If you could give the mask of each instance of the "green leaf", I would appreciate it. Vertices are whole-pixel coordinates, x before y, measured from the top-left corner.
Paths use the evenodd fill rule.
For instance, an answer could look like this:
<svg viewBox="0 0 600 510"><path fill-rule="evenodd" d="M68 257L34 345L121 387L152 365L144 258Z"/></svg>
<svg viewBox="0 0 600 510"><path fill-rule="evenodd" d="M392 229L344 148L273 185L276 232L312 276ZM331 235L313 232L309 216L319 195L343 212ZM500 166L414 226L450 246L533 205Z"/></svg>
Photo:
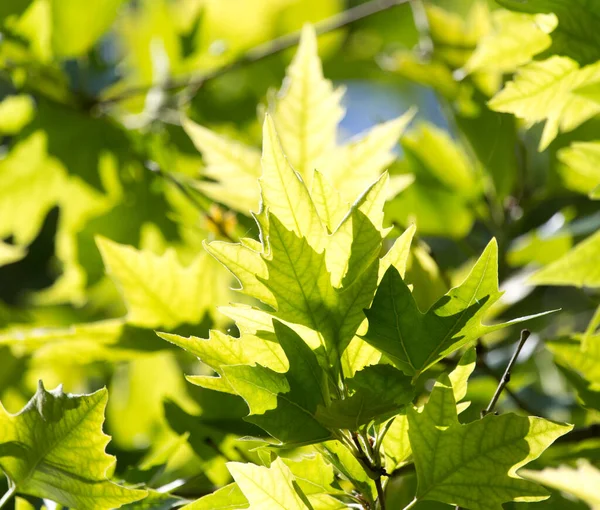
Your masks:
<svg viewBox="0 0 600 510"><path fill-rule="evenodd" d="M277 217L284 227L299 236L304 237L315 250L320 251L324 238L324 229L308 190L300 175L296 173L289 163L282 149L272 120L270 116L266 116L263 129L262 175L259 180L263 206L268 207L271 214Z"/></svg>
<svg viewBox="0 0 600 510"><path fill-rule="evenodd" d="M556 26L557 22L554 15L534 15L515 13L503 10L497 10L492 13L492 22L493 30L479 41L475 50L465 65L465 70L469 72L478 72L476 71L506 73L515 71L520 65L526 64L537 54L551 46L552 40L549 34Z"/></svg>
<svg viewBox="0 0 600 510"><path fill-rule="evenodd" d="M466 15L450 11L433 4L427 4L425 8L430 31L436 57L453 68L459 68L463 66L478 42L490 29L490 10L486 2L477 1L472 3L470 9Z"/></svg>
<svg viewBox="0 0 600 510"><path fill-rule="evenodd" d="M0 103L0 134L7 135L13 135L18 133L32 118L34 114L34 103L32 98L27 95L14 95L5 97Z"/></svg>
<svg viewBox="0 0 600 510"><path fill-rule="evenodd" d="M47 156L47 138L44 132L38 131L15 145L6 157L0 161L0 181L2 185L0 192L0 239L13 235L16 245L27 245L36 237L49 210L57 204L62 196L66 180L64 169L56 159Z"/></svg>
<svg viewBox="0 0 600 510"><path fill-rule="evenodd" d="M257 181L261 174L260 151L236 141L231 140L185 118L183 125L186 132L196 147L202 154L206 166L203 171L203 175L215 181L199 181L197 185L207 196L236 210L246 213L258 210L259 200L259 187Z"/></svg>
<svg viewBox="0 0 600 510"><path fill-rule="evenodd" d="M327 461L332 464L335 468L353 484L362 495L372 500L376 499L376 487L374 482L368 475L363 467L348 448L336 439L335 441L329 441L323 444L323 454Z"/></svg>
<svg viewBox="0 0 600 510"><path fill-rule="evenodd" d="M306 444L328 440L332 434L315 420L318 405L324 405L328 390L324 372L319 365L315 355L301 338L292 329L278 322L274 322L276 335L288 358L289 368L285 375L260 366L235 365L222 367L224 376L232 387L248 404L250 413L246 420L259 426L282 443L293 443Z"/></svg>
<svg viewBox="0 0 600 510"><path fill-rule="evenodd" d="M596 28L600 22L600 7L597 3L584 0L498 0L498 3L505 7L516 11L528 13L554 13L558 20L558 25L552 33L552 44L545 54L563 55L572 58L582 64L592 63L600 59L600 36Z"/></svg>
<svg viewBox="0 0 600 510"><path fill-rule="evenodd" d="M142 500L127 504L121 507L122 510L170 510L174 508L180 508L185 504L186 500L170 494L157 491L153 489L148 489L148 495Z"/></svg>
<svg viewBox="0 0 600 510"><path fill-rule="evenodd" d="M576 62L566 57L553 56L547 60L531 63L520 68L515 78L490 100L489 105L494 111L512 113L530 124L546 120L539 148L544 151L560 132L570 131L600 112L600 104L576 94L576 90L586 83L600 80L600 64L596 63L580 68Z"/></svg>
<svg viewBox="0 0 600 510"><path fill-rule="evenodd" d="M574 142L568 147L560 149L556 157L565 165L558 168L564 182L567 187L572 190L591 195L600 184L600 141L592 142Z"/></svg>
<svg viewBox="0 0 600 510"><path fill-rule="evenodd" d="M173 328L183 323L194 324L200 322L207 310L213 305L207 295L206 281L210 260L206 255L200 254L186 267L181 264L174 250L169 249L162 255L157 255L149 251L139 251L130 246L122 245L98 236L97 243L109 275L113 278L121 290L128 309L127 321L132 324L149 328L160 327Z"/></svg>
<svg viewBox="0 0 600 510"><path fill-rule="evenodd" d="M572 426L558 424L539 418L507 414L499 416L489 415L480 420L464 425L458 422L452 386L448 377L442 376L435 386L426 405L421 412L410 408L408 415L410 441L418 476L417 500L434 500L475 510L501 510L502 503L510 501L541 501L548 497L547 492L535 484L525 480L517 475L518 469L536 458L556 439L570 430Z"/></svg>
<svg viewBox="0 0 600 510"><path fill-rule="evenodd" d="M25 248L21 246L9 244L0 241L0 267L20 260L26 256L27 252Z"/></svg>
<svg viewBox="0 0 600 510"><path fill-rule="evenodd" d="M228 510L245 509L249 507L249 503L244 494L236 483L231 483L209 494L182 508L182 510Z"/></svg>
<svg viewBox="0 0 600 510"><path fill-rule="evenodd" d="M248 464L233 462L227 464L228 468L241 491L250 503L249 508L255 510L312 510L306 502L306 497L299 487L294 483L294 475L281 459L276 459L269 468Z"/></svg>
<svg viewBox="0 0 600 510"><path fill-rule="evenodd" d="M600 266L597 262L600 255L600 232L597 232L579 243L568 252L557 260L541 269L532 275L529 281L536 285L570 285L580 287L600 287Z"/></svg>
<svg viewBox="0 0 600 510"><path fill-rule="evenodd" d="M349 397L342 400L335 400L327 407L321 407L317 412L317 419L330 428L345 429L356 431L364 425L368 425L375 419L384 420L392 415L398 414L406 404L412 400L414 392L410 379L401 372L389 365L373 365L365 368L355 374L353 378L346 380L350 393Z"/></svg>
<svg viewBox="0 0 600 510"><path fill-rule="evenodd" d="M66 366L87 365L97 361L104 361L115 362L132 359L156 349L156 345L152 345L152 333L132 327L127 327L122 319L109 319L97 322L77 324L67 327L58 327L16 326L4 331L0 335L0 345L10 346L21 354L31 355L31 363L35 366L65 365Z"/></svg>
<svg viewBox="0 0 600 510"><path fill-rule="evenodd" d="M591 386L592 390L596 391L600 390L600 334L593 335L573 335L568 338L561 338L548 342L548 347L558 360L560 364L564 364L572 370L582 375Z"/></svg>
<svg viewBox="0 0 600 510"><path fill-rule="evenodd" d="M324 78L313 27L308 25L303 28L300 43L296 54L287 71L284 86L269 108L269 115L279 134L280 142L265 129L274 130L273 126L264 126L262 174L270 173L269 184L261 188L279 198L271 204L277 207L286 206L286 194L294 200L299 191L299 219L309 206L303 188L287 176L283 181L292 188L288 190L271 178L275 175L286 175L293 169L320 200L316 200L320 208L325 205L325 194L312 183L315 170L319 171L324 180L336 189L342 202L352 202L395 158L393 149L405 128L414 115L413 109L396 119L381 124L343 145L337 144L339 122L345 113L341 105L342 88L335 89L330 81ZM255 177L260 173L258 150L214 133L189 121L184 121L184 128L204 158L207 165L203 175L217 182L203 181L197 185L209 196L245 214L254 209L259 200ZM293 213L288 204L278 215L286 227L297 232L299 225L292 226L286 221ZM280 143L289 161L267 149L274 146L278 149ZM336 205L327 203L328 210L336 210ZM310 223L313 218L311 211L305 220ZM332 220L325 215L322 219L325 224ZM327 196L327 202L336 200ZM329 224L330 230L337 225Z"/></svg>
<svg viewBox="0 0 600 510"><path fill-rule="evenodd" d="M412 451L410 446L408 417L405 409L404 411L394 418L389 427L382 443L385 460L386 470L390 473L399 468L409 463L412 456ZM476 353L475 348L469 348L460 359L457 365L448 376L453 388L454 398L457 403L457 412L459 413L469 405L469 402L460 402L466 397L468 380L475 369L476 363Z"/></svg>
<svg viewBox="0 0 600 510"><path fill-rule="evenodd" d="M455 400L458 402L462 401L465 397L467 393L468 380L475 369L477 360L477 356L476 349L473 347L466 351L460 359L457 365L448 376L452 386Z"/></svg>
<svg viewBox="0 0 600 510"><path fill-rule="evenodd" d="M207 388L232 393L236 393L223 375L222 367L230 365L252 365L256 363L279 373L285 372L289 366L283 350L279 344L272 340L267 340L251 334L245 334L239 339L224 334L212 329L208 339L193 337L186 338L178 335L163 333L157 333L160 337L186 350L195 356L201 361L212 368L221 377L204 376L187 376L188 380L194 384Z"/></svg>
<svg viewBox="0 0 600 510"><path fill-rule="evenodd" d="M555 468L546 468L541 471L521 470L520 475L524 478L544 485L575 497L589 505L592 510L600 510L600 495L597 489L600 484L600 471L588 461L583 459L578 462L576 469L566 465Z"/></svg>
<svg viewBox="0 0 600 510"><path fill-rule="evenodd" d="M63 58L75 57L84 54L108 29L116 17L124 0L103 0L89 4L84 4L77 0L50 0L50 13L52 21L52 46L56 55Z"/></svg>
<svg viewBox="0 0 600 510"><path fill-rule="evenodd" d="M336 482L333 466L325 461L323 455L319 454L314 455L297 460L283 459L284 463L289 467L303 493L307 495L311 500L311 495L328 493L333 494L345 494L339 489L337 489L333 486Z"/></svg>
<svg viewBox="0 0 600 510"><path fill-rule="evenodd" d="M287 87L283 90L274 107L274 119L280 133L282 144L292 166L304 177L310 177L314 169L324 168L327 161L323 158L335 149L338 123L344 115L344 111L340 104L344 89L334 89L332 83L324 78L321 63L318 56L316 35L313 26L307 25L303 27L301 41L295 56L286 73Z"/></svg>
<svg viewBox="0 0 600 510"><path fill-rule="evenodd" d="M368 184L374 182L385 169L396 159L392 150L416 114L416 110L412 108L399 117L390 121L376 125L364 135L360 135L339 148L335 157L322 170L328 176L336 190L347 200L351 200L362 192Z"/></svg>
<svg viewBox="0 0 600 510"><path fill-rule="evenodd" d="M441 298L424 314L420 311L408 287L395 268L390 266L377 290L372 306L366 312L369 323L369 328L364 339L389 357L395 365L409 375L415 377L455 350L472 343L484 334L533 317L525 317L501 324L483 325L481 321L486 312L501 296L498 287L497 264L497 242L491 241L463 283L451 290Z"/></svg>
<svg viewBox="0 0 600 510"><path fill-rule="evenodd" d="M62 505L84 509L111 509L141 499L147 495L145 491L129 489L111 482L107 479L114 467L114 457L106 454L104 450L110 438L101 432L108 392L104 389L89 395L76 396L63 393L60 387L52 391L46 391L40 381L38 391L20 413L11 416L0 405L0 466L15 486L17 493L50 499Z"/></svg>
<svg viewBox="0 0 600 510"><path fill-rule="evenodd" d="M423 123L403 138L402 144L406 157L405 164L415 177L415 181L386 207L389 217L405 225L415 222L420 232L435 235L454 237L462 237L470 231L473 223L472 202L476 201L481 192L481 186L474 169L465 151L447 133L431 124ZM454 218L451 223L446 222L448 217Z"/></svg>

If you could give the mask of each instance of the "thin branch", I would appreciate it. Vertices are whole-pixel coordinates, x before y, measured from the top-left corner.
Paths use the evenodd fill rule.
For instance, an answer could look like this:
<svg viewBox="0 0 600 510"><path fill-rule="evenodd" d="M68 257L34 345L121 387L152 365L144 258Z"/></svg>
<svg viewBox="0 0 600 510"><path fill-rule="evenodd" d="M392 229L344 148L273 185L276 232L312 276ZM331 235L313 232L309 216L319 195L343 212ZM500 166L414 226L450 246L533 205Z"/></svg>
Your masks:
<svg viewBox="0 0 600 510"><path fill-rule="evenodd" d="M524 328L521 332L520 340L514 353L507 366L505 371L491 400L486 409L481 412L481 416L483 417L492 412L494 409L502 392L510 380L511 371L516 362L519 355L526 341L530 335L530 331Z"/></svg>
<svg viewBox="0 0 600 510"><path fill-rule="evenodd" d="M414 23L419 35L418 47L422 57L431 58L434 50L434 45L431 36L429 22L424 4L421 0L410 0Z"/></svg>
<svg viewBox="0 0 600 510"><path fill-rule="evenodd" d="M235 243L237 242L225 229L221 222L216 219L197 199L185 184L184 184L172 174L164 171L157 165L148 164L147 168L161 177L174 186L199 210L203 213L206 218L215 228L221 236L231 242Z"/></svg>
<svg viewBox="0 0 600 510"><path fill-rule="evenodd" d="M266 43L261 44L249 50L238 59L228 64L205 73L185 76L172 79L162 86L156 83L133 87L125 90L118 94L98 101L97 105L104 106L119 102L143 94L156 87L161 87L162 90L173 90L188 87L198 88L208 82L231 72L279 53L298 44L300 40L300 30L274 39ZM355 22L394 7L408 2L410 0L371 0L371 1L357 6L315 24L315 32L320 35L342 28Z"/></svg>
<svg viewBox="0 0 600 510"><path fill-rule="evenodd" d="M375 481L376 491L377 489L378 500L378 504L379 510L386 510L386 506L384 489L382 483L382 479L380 475Z"/></svg>
<svg viewBox="0 0 600 510"><path fill-rule="evenodd" d="M510 397L517 406L525 412L530 415L536 415L537 411L530 407L529 404L519 397L507 384L504 388L504 392ZM503 377L499 374L489 366L483 357L483 355L478 355L477 365L483 372L497 380L498 383L500 383Z"/></svg>
<svg viewBox="0 0 600 510"><path fill-rule="evenodd" d="M496 405L503 391L505 390L508 383L510 381L511 371L514 366L521 351L526 341L530 335L530 331L524 328L521 332L520 339L516 349L507 366L503 375L500 380L495 392L486 409L481 411L481 418L493 412ZM462 506L457 505L454 510L462 510Z"/></svg>
<svg viewBox="0 0 600 510"><path fill-rule="evenodd" d="M9 487L9 489L3 496L0 500L0 509L4 507L16 493L16 485L11 483Z"/></svg>
<svg viewBox="0 0 600 510"><path fill-rule="evenodd" d="M402 510L408 510L414 507L414 505L416 505L418 501L416 497Z"/></svg>

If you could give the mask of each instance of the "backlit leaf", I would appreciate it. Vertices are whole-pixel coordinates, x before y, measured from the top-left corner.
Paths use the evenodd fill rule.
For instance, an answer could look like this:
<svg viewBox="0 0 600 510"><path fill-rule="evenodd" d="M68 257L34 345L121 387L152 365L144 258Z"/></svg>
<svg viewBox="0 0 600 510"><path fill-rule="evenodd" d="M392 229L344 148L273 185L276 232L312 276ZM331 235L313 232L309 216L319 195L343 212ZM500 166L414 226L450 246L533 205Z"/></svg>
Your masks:
<svg viewBox="0 0 600 510"><path fill-rule="evenodd" d="M538 285L571 285L581 287L600 287L600 232L597 232L586 239L582 241L559 259L537 271L530 279L531 283Z"/></svg>
<svg viewBox="0 0 600 510"><path fill-rule="evenodd" d="M37 393L20 413L13 416L0 407L0 466L20 493L54 500L62 505L84 509L112 509L145 497L146 491L129 489L111 482L106 478L113 473L115 459L104 451L109 439L102 431L102 425L108 392L104 389L89 395L71 395L63 393L60 387L52 391L46 391L40 381Z"/></svg>
<svg viewBox="0 0 600 510"><path fill-rule="evenodd" d="M298 487L294 486L294 476L290 470L280 458L272 463L270 468L255 465L232 462L227 465L235 481L250 504L249 508L255 510L311 510L306 501L306 497Z"/></svg>
<svg viewBox="0 0 600 510"><path fill-rule="evenodd" d="M559 133L570 131L600 112L600 104L574 93L585 82L600 80L600 64L595 63L580 68L576 62L567 57L554 56L546 60L531 63L519 69L515 78L490 100L489 105L494 111L512 113L531 124L546 120L539 148L541 150L546 149Z"/></svg>
<svg viewBox="0 0 600 510"><path fill-rule="evenodd" d="M417 500L435 500L476 510L500 510L505 501L541 501L549 496L543 488L520 477L517 473L518 469L536 458L555 440L570 430L572 426L558 424L539 418L518 416L513 414L489 415L480 420L464 425L459 423L456 414L456 406L451 383L447 377L442 376L434 388L428 402L421 412L410 408L408 416L410 440L418 476Z"/></svg>
<svg viewBox="0 0 600 510"><path fill-rule="evenodd" d="M160 256L148 251L139 251L130 246L121 245L104 238L98 238L97 242L108 272L120 288L128 309L127 321L132 324L147 327L161 327L172 328L183 323L199 323L210 305L210 300L206 298L207 289L205 285L205 279L208 275L210 259L201 254L186 267L181 264L175 251L170 249Z"/></svg>
<svg viewBox="0 0 600 510"><path fill-rule="evenodd" d="M600 471L590 463L582 459L578 464L576 469L566 465L555 468L546 468L541 471L521 470L520 474L522 477L571 495L588 504L592 510L596 510L600 509L600 495L596 489L600 483Z"/></svg>
<svg viewBox="0 0 600 510"><path fill-rule="evenodd" d="M420 311L408 287L395 268L390 267L381 282L371 307L366 313L369 323L369 330L363 338L368 342L383 352L402 370L407 374L416 377L443 357L463 346L471 344L478 338L484 334L530 318L525 317L506 323L488 326L480 323L486 311L502 296L498 289L497 268L497 245L493 240L487 247L464 282L450 291L436 302L426 313Z"/></svg>

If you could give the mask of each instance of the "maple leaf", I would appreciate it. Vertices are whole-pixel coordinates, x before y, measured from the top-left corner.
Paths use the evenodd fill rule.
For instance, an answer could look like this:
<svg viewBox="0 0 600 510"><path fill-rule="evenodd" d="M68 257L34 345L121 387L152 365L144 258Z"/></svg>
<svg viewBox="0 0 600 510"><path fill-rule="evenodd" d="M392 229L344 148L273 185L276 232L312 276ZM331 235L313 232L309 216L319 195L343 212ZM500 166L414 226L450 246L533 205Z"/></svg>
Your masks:
<svg viewBox="0 0 600 510"><path fill-rule="evenodd" d="M103 389L89 395L66 395L60 387L52 391L46 391L40 381L36 394L18 414L11 415L0 405L0 467L6 473L16 493L52 499L62 505L84 509L111 509L146 497L146 491L129 489L109 481L107 477L111 474L116 460L104 451L109 439L101 430L107 398L107 390Z"/></svg>
<svg viewBox="0 0 600 510"><path fill-rule="evenodd" d="M495 415L489 414L480 420L464 425L458 422L456 407L452 384L447 376L443 375L437 382L427 403L421 411L414 409L408 411L409 434L418 480L416 500L434 500L475 510L501 510L502 503L510 501L540 501L548 498L548 493L541 487L520 477L517 473L518 469L535 459L559 437L571 430L573 426L557 424L541 418L518 416L514 414Z"/></svg>

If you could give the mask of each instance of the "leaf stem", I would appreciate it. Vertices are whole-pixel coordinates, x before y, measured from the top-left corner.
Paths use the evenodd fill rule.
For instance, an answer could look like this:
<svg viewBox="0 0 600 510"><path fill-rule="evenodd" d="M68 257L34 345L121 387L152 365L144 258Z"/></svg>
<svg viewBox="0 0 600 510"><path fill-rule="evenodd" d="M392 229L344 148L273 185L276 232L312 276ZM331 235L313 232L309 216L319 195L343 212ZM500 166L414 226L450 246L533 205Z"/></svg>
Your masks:
<svg viewBox="0 0 600 510"><path fill-rule="evenodd" d="M9 486L9 490L4 494L0 500L0 509L4 507L9 500L15 495L16 491L16 485L11 483Z"/></svg>
<svg viewBox="0 0 600 510"><path fill-rule="evenodd" d="M485 409L480 413L482 418L493 411L503 391L510 380L511 375L511 371L516 362L519 355L525 343L530 335L530 331L526 329L522 329L520 339L516 349L511 358L491 400L486 409Z"/></svg>
<svg viewBox="0 0 600 510"><path fill-rule="evenodd" d="M382 482L382 477L380 476L375 480L375 484L377 492L378 497L377 500L378 502L378 506L380 510L386 510L385 494Z"/></svg>
<svg viewBox="0 0 600 510"><path fill-rule="evenodd" d="M405 506L403 510L408 510L414 507L418 501L416 497L406 506Z"/></svg>

